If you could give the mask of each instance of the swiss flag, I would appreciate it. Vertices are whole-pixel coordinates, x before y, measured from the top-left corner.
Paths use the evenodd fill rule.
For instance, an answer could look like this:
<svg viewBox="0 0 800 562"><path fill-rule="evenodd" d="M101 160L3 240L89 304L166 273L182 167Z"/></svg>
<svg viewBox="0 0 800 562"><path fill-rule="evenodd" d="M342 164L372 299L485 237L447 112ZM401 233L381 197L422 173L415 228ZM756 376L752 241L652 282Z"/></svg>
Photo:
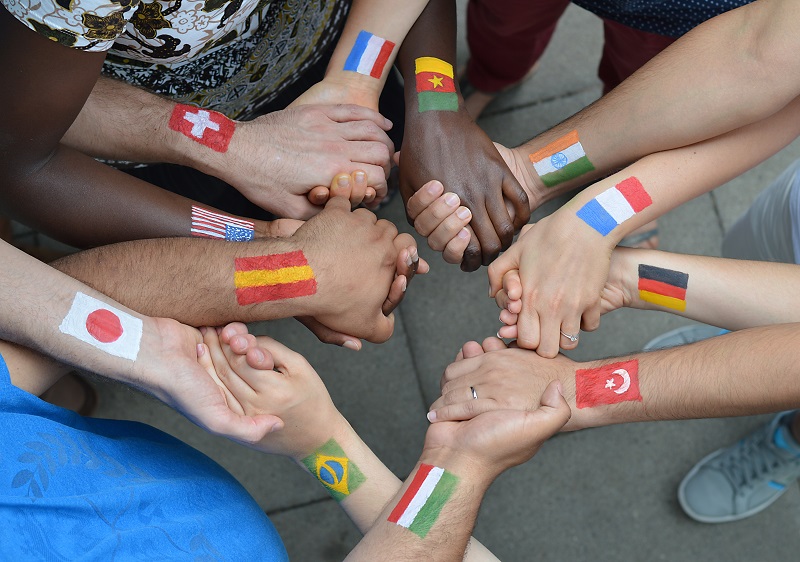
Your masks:
<svg viewBox="0 0 800 562"><path fill-rule="evenodd" d="M235 129L235 122L219 112L207 110L184 104L178 104L173 111L169 123L169 128L179 132L192 139L218 152L226 152Z"/></svg>
<svg viewBox="0 0 800 562"><path fill-rule="evenodd" d="M628 401L643 401L639 390L638 371L638 360L627 361L606 365L593 369L580 369L576 371L576 404L578 408L584 408L618 403Z"/></svg>

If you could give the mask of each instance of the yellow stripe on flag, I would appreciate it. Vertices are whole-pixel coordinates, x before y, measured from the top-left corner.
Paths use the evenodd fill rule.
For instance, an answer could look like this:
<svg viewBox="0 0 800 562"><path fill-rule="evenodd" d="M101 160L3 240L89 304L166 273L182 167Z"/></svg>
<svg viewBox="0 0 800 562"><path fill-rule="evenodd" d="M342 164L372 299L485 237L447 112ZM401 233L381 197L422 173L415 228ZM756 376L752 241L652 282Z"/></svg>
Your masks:
<svg viewBox="0 0 800 562"><path fill-rule="evenodd" d="M296 266L270 270L235 271L234 277L235 287L239 288L259 286L264 286L296 282L315 278L311 266Z"/></svg>
<svg viewBox="0 0 800 562"><path fill-rule="evenodd" d="M681 311L684 311L686 307L686 301L676 298L670 297L647 291L640 290L639 293L640 299L646 302Z"/></svg>
<svg viewBox="0 0 800 562"><path fill-rule="evenodd" d="M432 72L446 75L451 78L453 78L454 74L452 65L440 59L433 57L422 57L415 60L415 73L426 72Z"/></svg>

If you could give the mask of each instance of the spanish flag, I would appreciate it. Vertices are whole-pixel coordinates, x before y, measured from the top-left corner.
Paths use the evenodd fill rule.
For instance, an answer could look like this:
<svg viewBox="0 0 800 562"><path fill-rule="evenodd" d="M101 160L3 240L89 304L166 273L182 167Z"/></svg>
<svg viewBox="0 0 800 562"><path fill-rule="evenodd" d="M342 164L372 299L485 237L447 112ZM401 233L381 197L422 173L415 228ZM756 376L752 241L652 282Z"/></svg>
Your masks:
<svg viewBox="0 0 800 562"><path fill-rule="evenodd" d="M240 305L244 305L257 303L312 295L316 293L317 284L314 273L302 251L296 251L287 253L241 258L235 258L235 268L234 279L237 300Z"/></svg>
<svg viewBox="0 0 800 562"><path fill-rule="evenodd" d="M434 57L422 57L415 60L416 87L418 94L418 109L420 113L433 110L446 111L458 111L458 99L455 88L453 68L451 64Z"/></svg>

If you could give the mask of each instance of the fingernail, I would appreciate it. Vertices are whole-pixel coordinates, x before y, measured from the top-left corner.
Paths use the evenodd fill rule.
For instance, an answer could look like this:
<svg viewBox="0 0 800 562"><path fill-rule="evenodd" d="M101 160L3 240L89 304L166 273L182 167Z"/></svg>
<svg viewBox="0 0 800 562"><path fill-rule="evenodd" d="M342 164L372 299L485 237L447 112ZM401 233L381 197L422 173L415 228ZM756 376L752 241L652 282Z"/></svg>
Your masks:
<svg viewBox="0 0 800 562"><path fill-rule="evenodd" d="M457 236L462 239L468 240L470 236L469 232L466 228L462 228L459 232Z"/></svg>
<svg viewBox="0 0 800 562"><path fill-rule="evenodd" d="M393 125L392 121L387 118L385 118L386 125L388 128L392 128L393 126Z"/></svg>
<svg viewBox="0 0 800 562"><path fill-rule="evenodd" d="M277 423L270 428L269 433L271 433L277 431L281 429L281 424Z"/></svg>
<svg viewBox="0 0 800 562"><path fill-rule="evenodd" d="M449 193L445 194L445 201L447 205L452 207L456 206L459 202L459 200L458 196L453 193Z"/></svg>
<svg viewBox="0 0 800 562"><path fill-rule="evenodd" d="M434 411L429 411L426 416L429 422L433 423L436 419L436 412Z"/></svg>
<svg viewBox="0 0 800 562"><path fill-rule="evenodd" d="M265 358L263 352L259 349L257 349L253 352L256 357L256 359L259 363L263 362Z"/></svg>
<svg viewBox="0 0 800 562"><path fill-rule="evenodd" d="M197 356L198 358L203 356L205 352L205 346L202 344L197 344L196 349Z"/></svg>
<svg viewBox="0 0 800 562"><path fill-rule="evenodd" d="M207 331L207 327L201 327L199 331L200 331L204 337Z"/></svg>
<svg viewBox="0 0 800 562"><path fill-rule="evenodd" d="M417 249L416 247L412 247L410 251L412 262L418 262L419 258Z"/></svg>
<svg viewBox="0 0 800 562"><path fill-rule="evenodd" d="M348 340L343 343L343 347L355 351L359 351L360 349L360 345L354 341L352 340Z"/></svg>
<svg viewBox="0 0 800 562"><path fill-rule="evenodd" d="M469 209L465 207L458 207L460 208L456 211L456 215L461 219L464 220L470 217L471 213Z"/></svg>
<svg viewBox="0 0 800 562"><path fill-rule="evenodd" d="M563 392L563 386L560 380L557 383L557 389L560 395L563 397L564 393Z"/></svg>
<svg viewBox="0 0 800 562"><path fill-rule="evenodd" d="M438 182L431 182L425 188L427 193L431 195L435 195L439 192L442 187L440 183Z"/></svg>
<svg viewBox="0 0 800 562"><path fill-rule="evenodd" d="M407 280L404 276L402 283L402 292L406 292L407 286Z"/></svg>
<svg viewBox="0 0 800 562"><path fill-rule="evenodd" d="M355 181L359 183L362 183L366 181L366 173L360 171L355 173Z"/></svg>
<svg viewBox="0 0 800 562"><path fill-rule="evenodd" d="M410 251L409 251L406 258L405 262L408 267L412 267L413 263L413 259Z"/></svg>
<svg viewBox="0 0 800 562"><path fill-rule="evenodd" d="M503 338L500 333L498 329L498 333L497 331L496 336L498 339L503 339Z"/></svg>
<svg viewBox="0 0 800 562"><path fill-rule="evenodd" d="M339 187L343 188L348 186L350 182L350 177L346 175L343 175L338 178L337 182Z"/></svg>

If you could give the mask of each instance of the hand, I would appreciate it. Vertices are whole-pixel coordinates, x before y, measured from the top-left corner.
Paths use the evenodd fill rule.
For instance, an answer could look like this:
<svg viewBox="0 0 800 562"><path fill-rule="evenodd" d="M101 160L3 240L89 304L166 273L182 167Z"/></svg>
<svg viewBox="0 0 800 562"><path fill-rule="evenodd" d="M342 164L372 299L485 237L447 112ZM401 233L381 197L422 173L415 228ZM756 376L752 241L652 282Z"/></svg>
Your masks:
<svg viewBox="0 0 800 562"><path fill-rule="evenodd" d="M553 359L545 359L528 350L513 348L506 349L502 341L495 338L487 338L480 347L475 341L465 345L459 358L446 368L441 380L442 395L431 406L428 417L431 422L447 421L468 419L489 411L510 409L517 410L536 410L539 406L541 397L548 385L557 381L561 386L566 397L574 396L575 363L569 359L560 355ZM479 398L473 397L472 388Z"/></svg>
<svg viewBox="0 0 800 562"><path fill-rule="evenodd" d="M635 273L635 256L639 251L626 248L617 247L612 253L609 276L602 290L600 304L600 314L603 315L623 307L631 307L635 301L632 295L636 292L637 279ZM514 339L518 338L517 320L522 309L522 283L518 270L509 270L502 278L503 287L495 296L495 301L501 310L500 321L505 325L498 330L498 336L507 339ZM521 231L524 235L528 226Z"/></svg>
<svg viewBox="0 0 800 562"><path fill-rule="evenodd" d="M412 273L425 273L430 268L418 256L414 239L408 234L398 234L396 227L388 221L380 220L372 213L364 209L351 210L348 200L342 197L334 197L327 204L324 212L308 221L293 237L304 251L317 276L317 295L310 316L329 329L377 343L385 341L392 335L394 320L393 311L402 298Z"/></svg>
<svg viewBox="0 0 800 562"><path fill-rule="evenodd" d="M233 323L220 330L204 329L203 340L208 349L229 407L233 411L246 416L272 415L281 419L273 430L257 442L248 444L253 448L271 454L279 454L302 459L328 439L336 423L345 423L332 402L323 382L304 358L273 339L264 336L256 337L247 333L247 327L240 323Z"/></svg>
<svg viewBox="0 0 800 562"><path fill-rule="evenodd" d="M559 349L573 349L578 345L561 334L578 335L581 329L591 331L599 327L600 309L600 296L608 276L611 251L604 240L581 226L577 217L571 216L569 208L563 208L530 227L506 253L489 266L490 296L494 297L502 288L506 272L517 269L522 282L522 305L517 324L519 346L535 350L544 357L555 357Z"/></svg>
<svg viewBox="0 0 800 562"><path fill-rule="evenodd" d="M482 263L487 266L500 252L511 244L515 231L528 221L530 214L529 204L525 192L508 168L492 142L462 108L457 112L427 112L425 118L410 118L406 125L406 139L400 160L400 188L405 202L428 181L436 179L443 183L446 190L455 193L463 204L471 210L473 217L469 226L477 236L472 236L462 262L462 270L473 271ZM505 199L511 202L514 209L513 220L506 206ZM416 217L409 214L409 221L413 223Z"/></svg>
<svg viewBox="0 0 800 562"><path fill-rule="evenodd" d="M307 219L318 213L322 208L309 202L306 195L315 187L328 184L336 174L362 169L367 173L368 183L379 193L386 193L386 178L389 172L394 147L386 132L392 124L375 111L355 105L337 105L333 106L301 106L267 114L251 121L239 123L228 151L211 172L240 190L251 202L282 217Z"/></svg>
<svg viewBox="0 0 800 562"><path fill-rule="evenodd" d="M292 102L288 107L294 107L302 105L337 105L348 104L362 106L378 112L381 89L375 87L369 88L364 86L371 83L359 79L347 80L348 76L340 73L336 76L330 75L312 86Z"/></svg>
<svg viewBox="0 0 800 562"><path fill-rule="evenodd" d="M247 415L231 410L219 385L213 366L201 346L202 338L198 330L169 319L151 317L147 322L153 322L153 330L145 330L139 357L134 365L138 380L133 381L136 386L149 392L168 405L180 412L197 425L213 433L247 444L258 443L281 420L272 415Z"/></svg>
<svg viewBox="0 0 800 562"><path fill-rule="evenodd" d="M468 227L472 214L468 208L460 205L460 200L457 195L451 192L445 193L443 185L436 179L426 184L409 198L407 202L408 217L415 216L413 225L416 231L427 239L429 247L435 251L442 252L443 259L448 263L456 264L461 262L471 236Z"/></svg>
<svg viewBox="0 0 800 562"><path fill-rule="evenodd" d="M319 186L310 191L308 195L310 201L316 202L318 204L323 204L328 201L330 197L340 196L347 197L350 201L352 209L363 204L369 208L370 204L378 204L377 195L375 189L367 185L367 174L362 170L356 170L350 174L344 173L338 174L333 178L329 187Z"/></svg>
<svg viewBox="0 0 800 562"><path fill-rule="evenodd" d="M277 219L270 221L254 221L255 227L256 238L263 238L276 237L280 238L289 237L293 235L299 227L303 225L305 221L293 219Z"/></svg>
<svg viewBox="0 0 800 562"><path fill-rule="evenodd" d="M557 382L551 382L541 395L535 410L493 410L482 413L466 421L433 423L428 429L425 441L423 456L457 455L464 463L475 467L475 473L491 480L507 469L523 463L532 458L544 442L561 429L570 418L570 409L561 393Z"/></svg>

